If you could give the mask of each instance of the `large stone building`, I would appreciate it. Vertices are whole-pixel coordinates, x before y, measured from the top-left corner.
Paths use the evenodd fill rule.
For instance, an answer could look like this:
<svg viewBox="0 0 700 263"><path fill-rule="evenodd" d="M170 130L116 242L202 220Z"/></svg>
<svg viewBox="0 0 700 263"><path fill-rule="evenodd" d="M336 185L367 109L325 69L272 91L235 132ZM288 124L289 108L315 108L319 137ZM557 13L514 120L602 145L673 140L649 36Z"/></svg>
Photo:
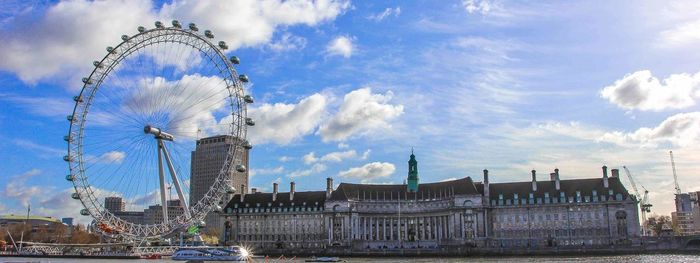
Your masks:
<svg viewBox="0 0 700 263"><path fill-rule="evenodd" d="M245 244L261 250L327 247L337 247L355 250L376 249L422 249L456 247L499 248L503 247L538 248L561 246L608 246L612 244L632 244L641 242L637 201L622 185L617 168L608 176L607 167L603 167L602 176L597 178L560 180L558 168L545 180L537 180L535 171L531 171L531 180L523 182L490 183L488 171L484 169L483 182L474 182L470 177L442 182L418 184L417 162L413 153L410 158L408 179L416 184L382 185L341 183L335 189L331 178L327 179L326 191L296 192L294 182L290 186L290 192L280 193L275 183L272 193L237 194L231 199L222 215L224 231L221 239L228 244Z"/></svg>
<svg viewBox="0 0 700 263"><path fill-rule="evenodd" d="M196 143L196 149L191 154L191 169L189 201L191 207L204 196L210 189L220 172L227 157L226 154L233 145L243 145L247 143L231 135L221 135L199 139ZM229 176L232 183L239 193L247 194L248 178L248 169L244 172L239 172L235 169L231 169ZM222 223L217 215L212 212L205 217L205 222L207 226L205 232L219 234L223 231L220 227ZM249 151L243 147L236 147L243 154L236 154L238 159L234 160L234 164L241 164L249 168ZM225 199L230 200L230 196Z"/></svg>

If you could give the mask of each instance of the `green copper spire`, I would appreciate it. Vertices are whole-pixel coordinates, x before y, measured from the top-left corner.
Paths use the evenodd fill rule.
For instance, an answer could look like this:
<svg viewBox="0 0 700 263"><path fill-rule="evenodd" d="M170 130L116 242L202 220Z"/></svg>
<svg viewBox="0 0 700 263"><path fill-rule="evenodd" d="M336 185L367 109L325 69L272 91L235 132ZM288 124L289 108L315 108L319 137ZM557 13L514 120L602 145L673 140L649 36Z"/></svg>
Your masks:
<svg viewBox="0 0 700 263"><path fill-rule="evenodd" d="M412 150L409 161L408 162L409 165L407 183L408 181L407 187L407 191L410 192L417 192L418 188L419 179L418 178L418 173L417 162L415 158L415 156L412 148Z"/></svg>

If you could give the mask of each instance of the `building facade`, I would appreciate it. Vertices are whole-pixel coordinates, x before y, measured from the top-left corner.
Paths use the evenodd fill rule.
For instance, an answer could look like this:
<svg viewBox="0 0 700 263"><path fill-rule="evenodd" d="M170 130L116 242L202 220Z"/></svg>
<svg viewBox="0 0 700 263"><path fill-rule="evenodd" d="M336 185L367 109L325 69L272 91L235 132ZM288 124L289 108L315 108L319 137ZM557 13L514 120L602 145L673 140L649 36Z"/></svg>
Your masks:
<svg viewBox="0 0 700 263"><path fill-rule="evenodd" d="M125 206L126 204L121 197L106 197L104 202L104 206L107 211L109 211L113 213L118 212L125 211Z"/></svg>
<svg viewBox="0 0 700 263"><path fill-rule="evenodd" d="M675 226L675 234L682 236L686 236L693 235L700 232L700 212L700 208L698 205L698 192L692 192L688 193L675 194L675 199L676 211L672 213L672 221Z"/></svg>
<svg viewBox="0 0 700 263"><path fill-rule="evenodd" d="M325 208L326 191L296 192L293 181L290 185L290 192L279 193L277 183L273 184L273 193L263 193L257 192L249 194L238 194L228 203L222 216L223 230L221 240L226 244L248 244L261 249L321 248L326 246L327 240L327 230L324 212Z"/></svg>
<svg viewBox="0 0 700 263"><path fill-rule="evenodd" d="M306 192L295 192L293 182L288 193L279 193L275 183L273 193L238 194L233 197L221 215L224 229L222 240L229 244L244 244L260 249L290 248L339 247L357 251L369 249L426 249L452 247L493 248L540 248L568 246L604 246L637 244L641 241L638 213L638 201L625 189L615 168L609 177L607 167L603 167L602 176L597 178L560 180L558 168L545 180L537 180L535 170L530 173L531 181L504 183L490 183L488 171L484 170L482 182L475 182L470 177L435 183L417 183L417 162L412 154L409 163L409 178L418 184L381 185L341 183L335 189L331 178L327 179L326 191Z"/></svg>
<svg viewBox="0 0 700 263"><path fill-rule="evenodd" d="M226 154L232 146L237 145L241 146L247 143L231 135L220 135L197 140L195 150L191 154L191 169L189 201L190 207L198 201L207 193L216 179L227 158ZM245 172L241 172L231 169L229 179L238 192L243 194L247 193L248 179L248 168ZM224 230L220 227L222 223L217 215L212 212L205 217L206 228L205 232L219 234ZM242 147L236 147L243 154L236 154L237 158L233 164L241 164L249 168L249 150ZM230 200L231 196L227 196L226 200ZM222 206L224 205L224 200L221 200Z"/></svg>

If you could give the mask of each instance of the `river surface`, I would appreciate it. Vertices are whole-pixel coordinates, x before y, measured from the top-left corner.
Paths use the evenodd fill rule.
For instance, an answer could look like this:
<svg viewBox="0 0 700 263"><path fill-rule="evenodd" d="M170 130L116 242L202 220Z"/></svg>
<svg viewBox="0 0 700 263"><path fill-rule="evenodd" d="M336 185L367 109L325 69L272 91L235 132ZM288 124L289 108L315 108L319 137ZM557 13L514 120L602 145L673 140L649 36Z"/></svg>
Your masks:
<svg viewBox="0 0 700 263"><path fill-rule="evenodd" d="M496 262L536 262L540 263L545 262L639 262L662 263L700 262L700 255L662 254L664 255L629 255L609 256L549 257L551 256L533 257L474 257L452 258L343 258L348 262L354 263L359 262L386 263L394 262L401 263L439 263ZM160 263L167 262L183 262L164 259L162 260L144 260L140 259L126 260L84 259L60 259L36 258L0 257L0 262L6 263L15 262L40 262L44 263L55 262L59 263L78 262L92 262L103 263L126 262ZM270 259L268 262L304 262L305 258L301 258L294 260L278 260ZM257 259L252 262L265 262L265 259Z"/></svg>

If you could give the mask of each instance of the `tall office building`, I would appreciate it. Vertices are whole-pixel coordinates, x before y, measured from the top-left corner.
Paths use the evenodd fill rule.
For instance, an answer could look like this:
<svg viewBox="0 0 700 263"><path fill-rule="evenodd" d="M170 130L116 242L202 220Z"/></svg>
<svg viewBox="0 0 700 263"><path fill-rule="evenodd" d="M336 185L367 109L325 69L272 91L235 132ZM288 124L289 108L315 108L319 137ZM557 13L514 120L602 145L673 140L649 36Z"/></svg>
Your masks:
<svg viewBox="0 0 700 263"><path fill-rule="evenodd" d="M124 211L125 211L125 203L121 197L107 197L106 196L104 205L105 209L113 213Z"/></svg>
<svg viewBox="0 0 700 263"><path fill-rule="evenodd" d="M192 152L191 157L190 201L189 199L190 207L198 201L207 193L219 174L225 162L228 149L233 145L243 145L243 141L231 135L220 135L200 139L196 142L196 150ZM237 147L243 154L237 154L231 169L228 175L233 185L237 189L237 193L247 193L248 179L248 169L244 172L240 172L236 171L235 166L242 163L247 169L249 166L249 151L242 147ZM205 232L216 234L222 233L223 225L223 221L219 220L219 217L212 212L204 219L207 226ZM222 202L230 200L230 196L226 196Z"/></svg>

